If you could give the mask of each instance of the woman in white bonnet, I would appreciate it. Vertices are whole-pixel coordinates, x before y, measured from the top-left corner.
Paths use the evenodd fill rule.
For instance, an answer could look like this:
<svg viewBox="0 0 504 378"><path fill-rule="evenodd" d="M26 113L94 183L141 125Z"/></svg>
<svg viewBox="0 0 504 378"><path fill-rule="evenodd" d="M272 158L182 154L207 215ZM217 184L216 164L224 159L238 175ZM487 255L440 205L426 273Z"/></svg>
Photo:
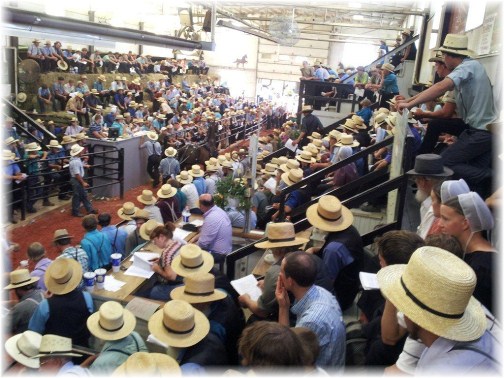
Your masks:
<svg viewBox="0 0 504 378"><path fill-rule="evenodd" d="M478 300L494 314L493 303L493 279L495 267L497 260L496 250L492 244L484 237L482 231L492 229L494 225L493 217L488 207L478 194L474 192L460 194L443 202L441 206L441 227L443 233L455 236L464 248L464 261L473 268L477 277L477 283L473 295Z"/></svg>

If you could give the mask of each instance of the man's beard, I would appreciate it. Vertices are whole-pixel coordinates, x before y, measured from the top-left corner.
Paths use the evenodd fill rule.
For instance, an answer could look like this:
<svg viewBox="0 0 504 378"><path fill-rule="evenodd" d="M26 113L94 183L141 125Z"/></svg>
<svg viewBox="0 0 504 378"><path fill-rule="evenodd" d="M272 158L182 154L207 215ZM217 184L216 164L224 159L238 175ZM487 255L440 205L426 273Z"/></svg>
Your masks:
<svg viewBox="0 0 504 378"><path fill-rule="evenodd" d="M415 198L417 202L421 203L426 199L428 198L430 194L425 192L425 191L421 189L417 189L417 191L415 195Z"/></svg>

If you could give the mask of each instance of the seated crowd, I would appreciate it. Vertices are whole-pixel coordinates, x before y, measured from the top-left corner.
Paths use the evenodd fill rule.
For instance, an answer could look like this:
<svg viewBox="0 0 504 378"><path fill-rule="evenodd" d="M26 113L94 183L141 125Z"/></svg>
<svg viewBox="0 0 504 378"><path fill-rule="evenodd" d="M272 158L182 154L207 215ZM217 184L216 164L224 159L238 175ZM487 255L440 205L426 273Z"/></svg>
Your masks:
<svg viewBox="0 0 504 378"><path fill-rule="evenodd" d="M498 374L501 370L501 329L498 321L496 255L493 208L500 198L497 194L486 199L492 170L486 155L491 154L487 126L496 120L495 110L484 106L492 90L482 85L480 96L459 113L461 132L449 128L434 130L436 137L428 137L431 113L417 108L402 122L402 110L423 105L456 87L465 86L467 75L460 75L460 70L481 71L453 41L442 48L442 61L435 59L436 69L451 68L442 82L407 100L397 92L373 112L370 100L362 98L360 113L347 116L339 130L325 131L310 105L303 105L301 125L284 118L259 137L256 172L251 172L251 160L244 148L210 157L204 164L182 167L177 155L182 141L165 136L176 130L197 117L205 134L209 130L208 119L221 118L223 128L229 113L245 109L245 104L236 102L232 111L229 96L197 96L193 109L169 114L178 121L142 129L152 142L149 149L141 138L140 147L160 157L147 165L157 191L142 189L134 202L124 202L116 214L124 221L116 227L110 225L111 215L86 208L89 214L82 219L82 240L75 247L66 229L54 229L54 242L61 255L51 262L42 243L31 243L27 252L30 266L11 271L9 289L20 300L8 315L6 352L29 372L36 370L49 373L90 375L113 374L202 374L215 371L230 374L252 374L287 371L301 375L351 373L353 367L386 374ZM400 230L383 233L374 244L374 255L365 249L351 210L330 192L370 172L364 158L342 166L325 177L291 192L283 203L282 190L327 167L344 161L360 150L393 135L402 126L413 143L414 167L405 173L415 182L415 198L420 204L420 223L417 232ZM162 252L152 263L153 279L135 295L164 302L148 321L149 339L135 331L136 317L115 300L94 308L92 297L84 288L83 272L110 267L112 253L121 253L122 260L150 244ZM264 230L264 239L254 246L271 251L272 264L258 283L261 293L256 300L247 294L239 295L219 268L233 249L233 227L243 227L248 220L250 227ZM189 242L175 235L181 214L201 215L203 222L197 236ZM354 338L346 331L342 314L355 303L359 310L358 337ZM387 169L392 160L391 146L376 152L371 170ZM297 236L291 219L301 215L313 228L310 239ZM299 148L293 159L289 155L266 158L288 141ZM360 272L376 274L376 290L362 290ZM250 122L269 119L268 103L258 105ZM95 137L104 137L100 114L88 130ZM72 345L92 348L95 341L105 341L99 352L87 354ZM383 198L373 198L363 209L372 210L383 205ZM120 135L128 135L128 128L113 111L113 124L120 123ZM382 65L382 78L394 73L394 65ZM253 188L249 207L242 204L238 192L246 197ZM15 150L6 150L3 160L13 162ZM458 104L455 93L443 104ZM442 132L457 134L451 141L445 136L438 138ZM471 142L488 148L474 152ZM319 199L304 210L304 206L315 197ZM28 150L39 154L35 142ZM72 147L78 157L84 148ZM244 307L252 314L245 319ZM19 172L8 179L19 179Z"/></svg>

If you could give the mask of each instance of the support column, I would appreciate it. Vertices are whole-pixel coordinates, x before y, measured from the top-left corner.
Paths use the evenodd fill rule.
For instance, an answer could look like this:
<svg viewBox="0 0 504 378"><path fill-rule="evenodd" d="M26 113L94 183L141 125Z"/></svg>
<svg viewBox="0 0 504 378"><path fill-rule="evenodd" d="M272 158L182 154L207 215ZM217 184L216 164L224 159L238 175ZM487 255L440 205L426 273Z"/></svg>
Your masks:
<svg viewBox="0 0 504 378"><path fill-rule="evenodd" d="M141 44L139 44L138 51L138 55L143 55L143 45ZM144 31L144 22L139 22L139 29L140 31Z"/></svg>

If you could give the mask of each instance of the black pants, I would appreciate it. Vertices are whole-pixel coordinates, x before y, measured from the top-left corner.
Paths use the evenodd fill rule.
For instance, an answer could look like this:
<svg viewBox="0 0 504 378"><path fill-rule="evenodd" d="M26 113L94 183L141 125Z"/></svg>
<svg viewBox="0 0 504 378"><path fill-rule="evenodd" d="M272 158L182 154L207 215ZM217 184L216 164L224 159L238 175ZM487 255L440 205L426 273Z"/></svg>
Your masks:
<svg viewBox="0 0 504 378"><path fill-rule="evenodd" d="M434 119L430 120L420 148L418 154L432 153L438 141L439 136L443 133L447 133L458 137L463 131L468 129L469 126L463 122L463 120L459 118L452 118L450 119Z"/></svg>
<svg viewBox="0 0 504 378"><path fill-rule="evenodd" d="M382 92L381 94L381 98L380 102L379 107L383 107L389 109L390 109L390 105L386 102L389 101L395 96L399 94L400 93L386 93Z"/></svg>
<svg viewBox="0 0 504 378"><path fill-rule="evenodd" d="M158 154L153 154L148 157L147 168L147 172L149 175L153 180L153 186L157 186L159 183L159 166L161 158Z"/></svg>

